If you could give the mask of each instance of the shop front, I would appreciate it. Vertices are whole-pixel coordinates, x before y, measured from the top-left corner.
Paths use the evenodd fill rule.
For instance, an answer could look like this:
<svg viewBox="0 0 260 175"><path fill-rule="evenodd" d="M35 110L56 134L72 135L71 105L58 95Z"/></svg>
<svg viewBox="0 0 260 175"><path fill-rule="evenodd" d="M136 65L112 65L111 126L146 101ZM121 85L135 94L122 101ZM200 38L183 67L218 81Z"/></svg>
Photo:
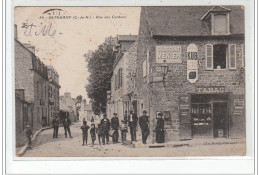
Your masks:
<svg viewBox="0 0 260 175"><path fill-rule="evenodd" d="M229 98L230 94L228 93L218 94L220 93L213 93L211 94L191 94L191 130L192 138L211 138L209 137L216 138L223 137L227 138L229 135Z"/></svg>

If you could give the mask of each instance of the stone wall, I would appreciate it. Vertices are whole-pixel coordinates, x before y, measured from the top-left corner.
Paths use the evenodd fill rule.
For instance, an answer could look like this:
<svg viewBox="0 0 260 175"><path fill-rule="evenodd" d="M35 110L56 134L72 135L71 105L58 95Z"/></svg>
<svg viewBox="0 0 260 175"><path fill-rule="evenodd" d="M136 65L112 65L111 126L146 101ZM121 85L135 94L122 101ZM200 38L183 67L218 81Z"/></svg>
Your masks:
<svg viewBox="0 0 260 175"><path fill-rule="evenodd" d="M179 96L188 95L191 93L196 93L196 88L200 86L224 86L226 92L230 94L229 104L230 124L231 129L230 130L231 137L241 136L245 135L245 113L242 115L234 117L233 113L234 103L233 99L236 98L244 99L245 95L245 74L242 65L242 48L244 44L244 37L190 37L184 38L157 37L156 39L151 37L152 34L144 10L141 10L141 17L137 50L137 86L139 113L143 110L147 110L149 115L151 116L151 129L155 128L154 127L156 112L161 111L171 111L171 118L165 120L166 140L179 140L180 119L179 116L180 115L179 106L180 105ZM205 54L206 44L221 44L236 44L236 62L237 66L236 70L231 70L228 68L229 64L227 63L227 70L205 70ZM161 64L155 63L156 45L180 45L182 52L182 64L167 64L169 65L164 87L162 80L162 71ZM187 46L193 42L198 48L198 79L196 83L192 84L187 79ZM149 62L150 72L147 77L143 77L142 63L147 57L147 50L149 50Z"/></svg>

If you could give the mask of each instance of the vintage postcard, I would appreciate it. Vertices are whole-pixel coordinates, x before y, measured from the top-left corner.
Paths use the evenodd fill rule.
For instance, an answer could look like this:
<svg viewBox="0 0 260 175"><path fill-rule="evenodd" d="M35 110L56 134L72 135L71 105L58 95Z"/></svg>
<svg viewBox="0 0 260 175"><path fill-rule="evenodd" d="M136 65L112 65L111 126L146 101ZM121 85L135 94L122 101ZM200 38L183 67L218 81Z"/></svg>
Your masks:
<svg viewBox="0 0 260 175"><path fill-rule="evenodd" d="M14 11L14 46L15 118L15 151L17 157L165 157L246 156L246 84L245 15L245 7L241 5L227 6L213 5L211 6L151 6L129 7L53 7L15 6Z"/></svg>

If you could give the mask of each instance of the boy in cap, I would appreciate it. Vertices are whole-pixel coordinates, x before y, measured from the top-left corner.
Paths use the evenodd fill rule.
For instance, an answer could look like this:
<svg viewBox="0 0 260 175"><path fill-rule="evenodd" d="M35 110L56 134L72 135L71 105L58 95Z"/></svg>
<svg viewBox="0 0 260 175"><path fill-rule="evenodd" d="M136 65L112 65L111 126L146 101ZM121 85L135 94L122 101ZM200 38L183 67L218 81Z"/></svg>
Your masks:
<svg viewBox="0 0 260 175"><path fill-rule="evenodd" d="M125 145L126 143L126 134L128 131L127 123L126 120L121 120L121 128L120 126L122 140L122 144Z"/></svg>
<svg viewBox="0 0 260 175"><path fill-rule="evenodd" d="M82 145L83 147L85 142L86 142L86 146L87 146L88 132L89 126L88 126L86 121L83 121L83 125L81 126L82 134L83 143Z"/></svg>
<svg viewBox="0 0 260 175"><path fill-rule="evenodd" d="M100 146L101 144L101 140L103 137L103 127L101 123L100 124L99 122L98 127L96 131L98 136L99 144Z"/></svg>
<svg viewBox="0 0 260 175"><path fill-rule="evenodd" d="M27 124L26 127L26 132L25 130L28 141L28 149L32 149L31 146L31 142L32 132L31 128L29 124Z"/></svg>
<svg viewBox="0 0 260 175"><path fill-rule="evenodd" d="M94 143L96 139L96 130L95 125L93 122L91 125L90 133L92 141L92 146L94 146Z"/></svg>

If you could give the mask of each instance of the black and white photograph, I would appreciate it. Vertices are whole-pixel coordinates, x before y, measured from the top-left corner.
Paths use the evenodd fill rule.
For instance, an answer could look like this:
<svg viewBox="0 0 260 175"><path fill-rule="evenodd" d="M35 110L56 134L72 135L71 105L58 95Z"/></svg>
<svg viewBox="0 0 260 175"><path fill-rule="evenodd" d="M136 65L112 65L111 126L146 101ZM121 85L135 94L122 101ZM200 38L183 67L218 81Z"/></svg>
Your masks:
<svg viewBox="0 0 260 175"><path fill-rule="evenodd" d="M222 156L246 156L247 131L246 108L246 92L251 90L246 88L246 63L247 65L245 34L245 7L241 5L217 5L187 6L134 6L128 7L112 6L108 7L66 6L15 6L14 11L14 54L14 72L15 102L13 106L15 113L14 119L15 155L20 158L35 157L199 157Z"/></svg>

